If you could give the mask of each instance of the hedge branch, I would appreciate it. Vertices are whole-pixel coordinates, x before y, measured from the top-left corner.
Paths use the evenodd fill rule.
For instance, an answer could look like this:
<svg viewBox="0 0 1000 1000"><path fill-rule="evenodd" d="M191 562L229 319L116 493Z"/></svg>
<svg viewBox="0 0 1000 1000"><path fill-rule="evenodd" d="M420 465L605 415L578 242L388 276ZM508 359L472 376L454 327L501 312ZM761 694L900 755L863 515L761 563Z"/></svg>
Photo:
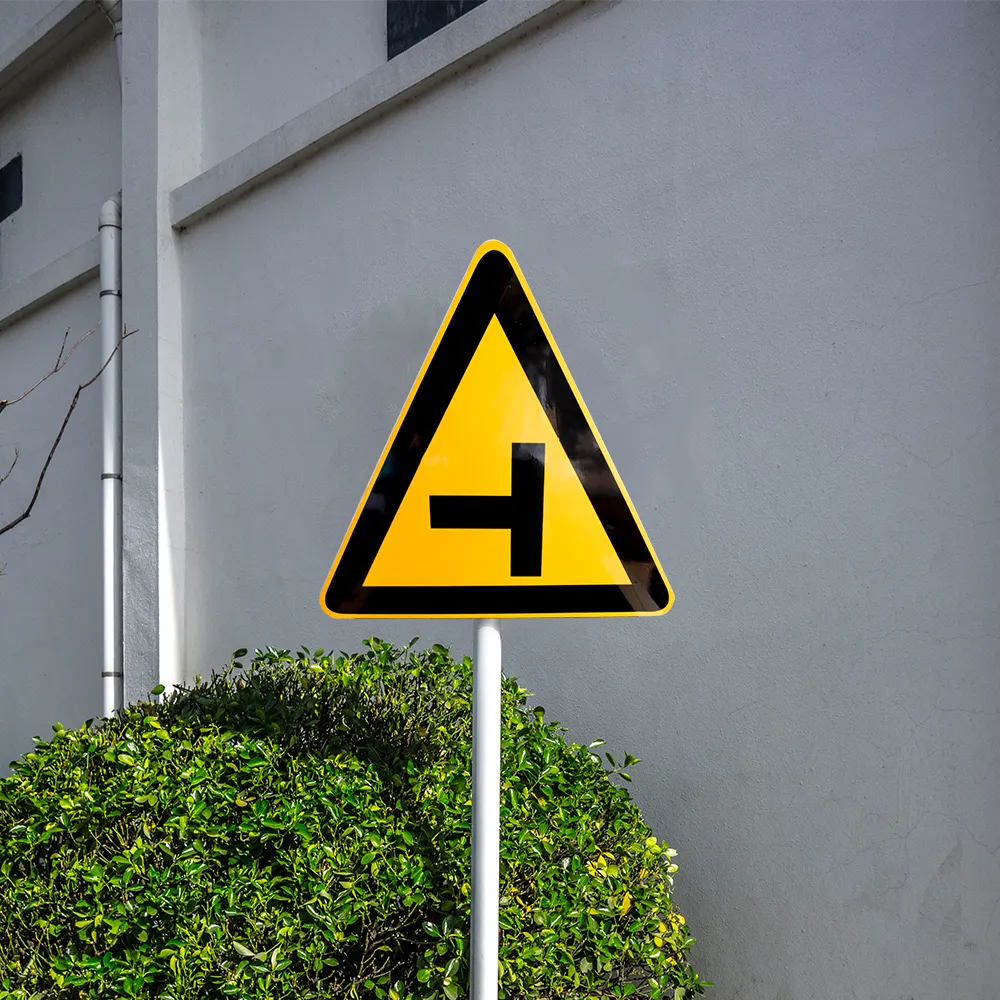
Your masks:
<svg viewBox="0 0 1000 1000"><path fill-rule="evenodd" d="M97 381L121 347L122 341L137 331L125 330L104 362L91 378L78 385L69 405L61 425L38 475L31 498L20 514L0 527L0 536L11 530L29 517L36 502L49 467L82 393ZM68 331L63 341L56 364L51 371L18 397L10 401L0 400L0 413L9 406L21 401L42 383L65 366L76 347L95 331L91 330L72 346L68 354L64 355ZM15 450L15 459L8 471L0 481L0 485L9 476L19 456Z"/></svg>

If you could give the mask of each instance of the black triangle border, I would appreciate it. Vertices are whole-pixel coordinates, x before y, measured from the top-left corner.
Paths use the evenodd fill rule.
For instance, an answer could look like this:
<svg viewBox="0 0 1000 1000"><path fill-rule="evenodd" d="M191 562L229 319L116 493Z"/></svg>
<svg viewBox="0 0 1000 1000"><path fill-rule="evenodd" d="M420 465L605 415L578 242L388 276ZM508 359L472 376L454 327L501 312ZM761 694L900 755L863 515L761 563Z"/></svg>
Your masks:
<svg viewBox="0 0 1000 1000"><path fill-rule="evenodd" d="M350 617L463 617L657 614L668 607L672 596L647 542L511 261L498 249L490 249L480 258L471 275L405 412L323 594L323 605L331 615ZM432 438L488 326L495 314L570 460L631 581L629 585L523 585L464 587L365 587L364 581Z"/></svg>

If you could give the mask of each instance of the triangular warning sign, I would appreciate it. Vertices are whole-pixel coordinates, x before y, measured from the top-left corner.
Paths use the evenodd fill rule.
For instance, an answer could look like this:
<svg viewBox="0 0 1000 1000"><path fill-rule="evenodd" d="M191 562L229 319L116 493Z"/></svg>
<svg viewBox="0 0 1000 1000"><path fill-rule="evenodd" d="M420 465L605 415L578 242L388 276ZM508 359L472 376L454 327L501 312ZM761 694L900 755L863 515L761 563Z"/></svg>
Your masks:
<svg viewBox="0 0 1000 1000"><path fill-rule="evenodd" d="M319 597L322 608L333 617L541 617L651 615L667 612L674 597L637 515L511 251L492 240L478 248L399 417Z"/></svg>

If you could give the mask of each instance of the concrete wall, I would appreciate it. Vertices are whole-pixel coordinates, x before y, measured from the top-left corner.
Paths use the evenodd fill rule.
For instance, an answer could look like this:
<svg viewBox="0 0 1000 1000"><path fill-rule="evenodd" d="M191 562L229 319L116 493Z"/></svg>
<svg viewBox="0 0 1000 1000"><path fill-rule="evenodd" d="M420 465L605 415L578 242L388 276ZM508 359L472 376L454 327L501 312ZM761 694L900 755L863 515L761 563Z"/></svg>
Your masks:
<svg viewBox="0 0 1000 1000"><path fill-rule="evenodd" d="M104 38L70 54L58 73L47 76L21 100L0 112L0 166L19 152L23 158L24 206L4 221L0 244L0 282L7 284L18 281L97 235L97 213L102 203L120 188L121 162L120 100L114 47Z"/></svg>
<svg viewBox="0 0 1000 1000"><path fill-rule="evenodd" d="M642 758L632 791L656 830L682 852L677 898L699 939L695 962L726 1000L992 1000L1000 994L1000 748L998 446L1000 11L996 5L587 4L518 41L465 42L535 6L494 0L385 66L382 4L126 2L122 128L111 40L87 5L2 6L0 64L0 155L24 142L26 207L0 227L0 398L48 363L66 326L82 332L97 320L89 241L101 200L123 186L126 323L139 329L125 353L126 696L144 696L158 678L211 672L239 645L354 647L370 632L470 649L471 623L331 623L317 608L318 591L398 410L476 245L493 236L514 249L678 593L670 616L650 621L507 622L506 665L579 740L601 736ZM100 620L98 397L83 401L33 519L0 544L0 762L30 749L30 737L99 710ZM65 395L99 360L90 341L60 379L0 421L0 460L22 445L21 475L45 452ZM218 213L170 225L200 196L230 186ZM48 17L63 48L23 39ZM0 487L0 514L19 502L26 479ZM338 138L310 159L300 152L326 128ZM32 86L11 79L43 47ZM413 84L423 66L436 85Z"/></svg>
<svg viewBox="0 0 1000 1000"><path fill-rule="evenodd" d="M100 40L88 31L77 36L80 43L61 50L47 46L48 69L36 72L32 86L0 109L0 163L20 152L23 158L23 206L0 223L0 398L15 398L54 366L64 333L69 330L68 348L97 325L99 314L96 274L98 212L102 203L119 189L121 156L118 78L110 32ZM50 467L31 518L0 538L0 773L7 773L7 762L31 749L31 736L50 734L53 722L76 725L100 713L101 617L100 389L96 385L83 395ZM0 476L19 449L17 468L0 488L0 525L22 512L78 384L92 376L101 365L99 334L77 348L69 364L24 401L0 414ZM53 13L54 4L9 4L0 13L0 51L11 51L37 21Z"/></svg>
<svg viewBox="0 0 1000 1000"><path fill-rule="evenodd" d="M8 762L32 749L32 735L50 736L53 722L75 726L101 713L101 570L100 395L92 390L82 397L51 465L31 517L0 538L0 758L0 774L6 774ZM78 348L68 366L20 403L0 414L0 475L6 472L17 447L20 458L9 480L0 486L0 525L23 511L77 385L92 375L100 365L99 338L94 335ZM0 333L0 398L13 398L48 371L56 360L63 334L68 327L72 343L97 323L98 284L92 282Z"/></svg>
<svg viewBox="0 0 1000 1000"><path fill-rule="evenodd" d="M493 236L514 248L672 581L678 602L666 620L507 623L506 664L579 739L601 735L641 757L633 792L652 823L680 852L679 899L699 939L696 960L725 1000L996 998L1000 978L1000 859L997 493L1000 150L999 9L994 5L693 5L625 3L586 7L372 124L182 235L186 541L186 663L189 674L218 668L236 645L303 643L352 649L367 632L470 646L468 623L329 623L317 611L316 594L397 412L475 246Z"/></svg>
<svg viewBox="0 0 1000 1000"><path fill-rule="evenodd" d="M61 0L4 0L0 20L0 53L4 52L14 45L58 5Z"/></svg>
<svg viewBox="0 0 1000 1000"><path fill-rule="evenodd" d="M201 33L204 82L203 101L204 157L206 166L214 164L266 134L386 61L386 23L384 3L373 0L339 0L335 3L317 3L310 0L247 3L228 0L207 0L201 6Z"/></svg>

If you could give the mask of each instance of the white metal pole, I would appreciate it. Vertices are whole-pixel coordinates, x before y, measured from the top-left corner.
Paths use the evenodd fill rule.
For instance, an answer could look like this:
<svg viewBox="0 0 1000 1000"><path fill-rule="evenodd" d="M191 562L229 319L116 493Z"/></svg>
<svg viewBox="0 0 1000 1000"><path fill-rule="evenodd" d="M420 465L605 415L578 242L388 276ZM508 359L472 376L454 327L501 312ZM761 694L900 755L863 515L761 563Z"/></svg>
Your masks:
<svg viewBox="0 0 1000 1000"><path fill-rule="evenodd" d="M501 742L501 642L500 622L496 619L476 619L474 629L472 779L472 842L470 1000L497 1000L498 986L499 885Z"/></svg>
<svg viewBox="0 0 1000 1000"><path fill-rule="evenodd" d="M102 205L99 220L100 267L100 312L102 360L112 357L101 376L103 461L102 468L103 517L103 647L104 651L102 672L103 716L110 717L123 704L122 561L122 375L120 342L123 331L121 293L121 205L117 198L111 198Z"/></svg>

